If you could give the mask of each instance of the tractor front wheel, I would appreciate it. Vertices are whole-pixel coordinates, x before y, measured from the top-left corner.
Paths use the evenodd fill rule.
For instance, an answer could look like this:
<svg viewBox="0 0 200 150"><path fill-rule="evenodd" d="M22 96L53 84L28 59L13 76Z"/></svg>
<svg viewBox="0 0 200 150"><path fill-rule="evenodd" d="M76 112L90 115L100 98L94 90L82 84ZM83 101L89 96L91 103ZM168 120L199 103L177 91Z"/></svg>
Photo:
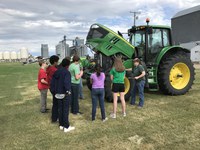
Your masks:
<svg viewBox="0 0 200 150"><path fill-rule="evenodd" d="M105 85L105 98L108 102L112 102L113 101L113 97L112 90L111 91L112 87L112 83L110 79L110 75L108 75L106 76ZM128 101L131 95L132 85L132 80L130 79L127 78L129 77L125 77L124 81L125 87L125 100Z"/></svg>

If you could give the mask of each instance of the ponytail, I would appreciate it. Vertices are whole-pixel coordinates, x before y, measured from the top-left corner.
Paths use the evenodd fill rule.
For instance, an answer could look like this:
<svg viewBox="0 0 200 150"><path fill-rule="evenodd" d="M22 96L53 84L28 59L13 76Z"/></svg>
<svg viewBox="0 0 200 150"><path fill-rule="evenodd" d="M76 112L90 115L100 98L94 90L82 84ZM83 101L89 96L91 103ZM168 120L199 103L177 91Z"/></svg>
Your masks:
<svg viewBox="0 0 200 150"><path fill-rule="evenodd" d="M99 77L101 74L101 67L98 63L95 67L95 69L97 77Z"/></svg>

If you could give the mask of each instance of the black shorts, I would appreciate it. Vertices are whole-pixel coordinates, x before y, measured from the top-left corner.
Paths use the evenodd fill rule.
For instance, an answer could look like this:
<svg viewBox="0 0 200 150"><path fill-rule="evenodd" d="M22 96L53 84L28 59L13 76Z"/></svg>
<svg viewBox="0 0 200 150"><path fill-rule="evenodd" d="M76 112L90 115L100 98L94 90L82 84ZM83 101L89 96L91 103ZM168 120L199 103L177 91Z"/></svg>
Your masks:
<svg viewBox="0 0 200 150"><path fill-rule="evenodd" d="M113 83L112 88L112 92L116 93L123 92L125 91L125 87L124 84L120 83Z"/></svg>

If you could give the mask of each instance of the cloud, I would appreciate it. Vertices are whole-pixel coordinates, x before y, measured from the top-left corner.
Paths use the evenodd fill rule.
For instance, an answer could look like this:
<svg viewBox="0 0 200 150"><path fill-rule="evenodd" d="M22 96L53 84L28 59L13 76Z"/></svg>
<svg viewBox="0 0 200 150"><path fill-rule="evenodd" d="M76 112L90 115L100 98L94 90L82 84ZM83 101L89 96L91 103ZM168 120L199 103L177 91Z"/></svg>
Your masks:
<svg viewBox="0 0 200 150"><path fill-rule="evenodd" d="M33 17L37 16L37 14L32 12L27 12L14 9L2 8L0 8L0 12L3 13L13 16L28 17Z"/></svg>
<svg viewBox="0 0 200 150"><path fill-rule="evenodd" d="M131 11L142 11L137 22L138 25L145 24L145 20L148 16L151 20L150 24L157 24L170 25L170 20L176 12L200 4L199 0L176 0L178 1L170 0L153 0L149 1L145 0L130 0L126 1L122 0L115 0L111 1L103 0L100 1L96 0L58 0L54 1L38 0L31 1L17 0L7 0L0 3L0 14L1 18L0 27L0 50L17 50L24 46L28 48L30 52L36 53L40 54L40 47L42 43L49 43L50 51L53 52L56 44L63 38L63 35L67 35L67 38L74 38L78 36L82 38L85 38L91 24L98 22L107 26L115 31L127 32L127 29L133 25L133 14L128 13Z"/></svg>

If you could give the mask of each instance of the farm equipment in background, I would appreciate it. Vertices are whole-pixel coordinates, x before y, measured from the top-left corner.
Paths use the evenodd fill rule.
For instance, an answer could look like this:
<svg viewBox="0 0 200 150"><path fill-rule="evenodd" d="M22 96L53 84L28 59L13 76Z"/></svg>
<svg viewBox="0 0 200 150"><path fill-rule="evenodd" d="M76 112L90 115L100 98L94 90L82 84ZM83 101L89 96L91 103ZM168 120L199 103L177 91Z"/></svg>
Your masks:
<svg viewBox="0 0 200 150"><path fill-rule="evenodd" d="M122 34L116 33L110 29L100 24L93 24L90 28L87 38L86 45L95 52L95 57L96 63L100 63L106 75L105 86L105 97L108 101L112 101L112 95L111 88L112 84L110 78L109 72L112 67L114 58L119 56L122 58L124 66L127 68L133 68L132 61L135 57L139 57L147 72L146 77L146 87L151 91L161 91L165 94L172 95L181 95L186 93L191 87L193 83L195 74L193 64L190 59L190 51L177 45L172 45L171 30L168 26L149 25L149 21L150 20L146 19L147 25L138 26L134 26L128 30L129 42L123 38ZM132 83L131 72L127 71L125 79L125 99L128 100L131 95ZM93 71L92 69L88 71L87 83L89 88L91 88L89 81L89 76Z"/></svg>

